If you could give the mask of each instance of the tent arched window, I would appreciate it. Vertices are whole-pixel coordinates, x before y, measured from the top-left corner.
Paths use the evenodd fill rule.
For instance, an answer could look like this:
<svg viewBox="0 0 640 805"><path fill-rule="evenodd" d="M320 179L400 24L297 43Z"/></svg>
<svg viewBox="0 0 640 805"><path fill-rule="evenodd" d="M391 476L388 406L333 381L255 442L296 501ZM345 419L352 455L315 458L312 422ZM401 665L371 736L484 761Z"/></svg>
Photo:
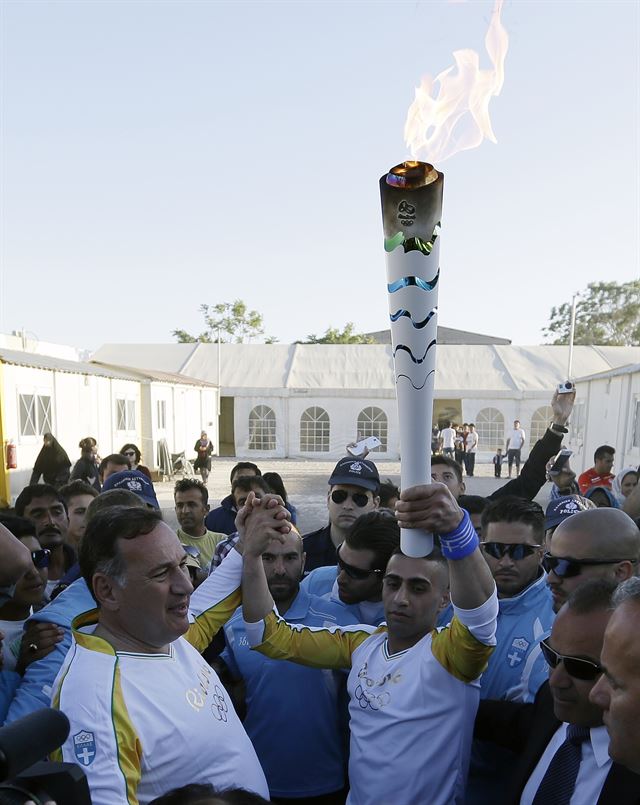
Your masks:
<svg viewBox="0 0 640 805"><path fill-rule="evenodd" d="M264 405L258 405L252 409L249 415L249 449L261 451L273 451L276 447L276 415L271 407Z"/></svg>
<svg viewBox="0 0 640 805"><path fill-rule="evenodd" d="M500 447L504 449L505 443L504 417L498 409L490 407L479 410L475 420L476 429L478 436L478 450L489 450L493 451Z"/></svg>
<svg viewBox="0 0 640 805"><path fill-rule="evenodd" d="M553 409L549 405L538 408L533 414L531 420L529 438L529 445L532 447L544 434L553 416Z"/></svg>
<svg viewBox="0 0 640 805"><path fill-rule="evenodd" d="M328 413L321 407L314 406L305 410L302 414L300 420L300 452L328 452L330 448L330 419Z"/></svg>
<svg viewBox="0 0 640 805"><path fill-rule="evenodd" d="M371 436L375 436L380 440L381 445L370 452L387 452L388 417L381 408L375 407L367 407L360 412L357 419L357 439L360 440Z"/></svg>

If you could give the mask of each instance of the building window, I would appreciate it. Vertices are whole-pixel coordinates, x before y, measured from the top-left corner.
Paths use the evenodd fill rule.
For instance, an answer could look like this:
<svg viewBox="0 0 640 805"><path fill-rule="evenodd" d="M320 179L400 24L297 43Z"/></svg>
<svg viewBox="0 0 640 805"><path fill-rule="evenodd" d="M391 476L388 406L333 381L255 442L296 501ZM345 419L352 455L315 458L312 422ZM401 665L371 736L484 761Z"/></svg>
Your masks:
<svg viewBox="0 0 640 805"><path fill-rule="evenodd" d="M640 448L640 399L636 399L634 402L634 409L632 427L632 446L636 448Z"/></svg>
<svg viewBox="0 0 640 805"><path fill-rule="evenodd" d="M166 400L157 400L157 428L162 430L166 429Z"/></svg>
<svg viewBox="0 0 640 805"><path fill-rule="evenodd" d="M553 416L553 410L551 406L543 406L535 411L533 415L532 415L529 438L530 438L529 445L531 447L543 436L549 425Z"/></svg>
<svg viewBox="0 0 640 805"><path fill-rule="evenodd" d="M574 405L570 422L570 426L569 441L576 445L582 445L583 443L585 419L585 401L577 401Z"/></svg>
<svg viewBox="0 0 640 805"><path fill-rule="evenodd" d="M300 452L328 452L330 448L330 421L329 416L325 410L319 407L314 406L304 411L301 417L300 424Z"/></svg>
<svg viewBox="0 0 640 805"><path fill-rule="evenodd" d="M505 443L504 422L504 418L501 412L494 408L485 408L478 412L475 421L476 430L478 435L478 448L481 450L489 450L493 451L500 447L504 448Z"/></svg>
<svg viewBox="0 0 640 805"><path fill-rule="evenodd" d="M276 447L276 417L273 409L265 405L259 405L252 409L249 415L249 449L253 450L268 451L273 451Z"/></svg>
<svg viewBox="0 0 640 805"><path fill-rule="evenodd" d="M377 407L367 407L360 412L357 419L357 441L372 436L378 437L382 445L369 452L387 452L387 444L388 420L384 411Z"/></svg>
<svg viewBox="0 0 640 805"><path fill-rule="evenodd" d="M134 431L136 427L135 416L135 401L123 399L116 399L116 408L117 420L116 429L119 431Z"/></svg>
<svg viewBox="0 0 640 805"><path fill-rule="evenodd" d="M52 431L51 396L34 394L19 394L19 403L20 432L21 436L39 436Z"/></svg>

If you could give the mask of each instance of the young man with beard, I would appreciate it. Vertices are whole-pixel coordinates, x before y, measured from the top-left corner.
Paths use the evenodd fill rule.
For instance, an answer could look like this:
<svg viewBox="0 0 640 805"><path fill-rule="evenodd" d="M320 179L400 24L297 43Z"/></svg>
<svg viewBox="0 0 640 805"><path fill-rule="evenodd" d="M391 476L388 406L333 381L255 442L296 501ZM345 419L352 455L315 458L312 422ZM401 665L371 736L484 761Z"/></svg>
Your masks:
<svg viewBox="0 0 640 805"><path fill-rule="evenodd" d="M350 669L348 684L351 735L349 769L350 793L347 801L355 805L379 805L383 803L425 803L442 805L462 802L473 724L479 697L478 679L494 646L497 599L493 578L478 546L478 539L466 513L462 511L444 485L434 484L404 489L395 510L401 528L421 528L439 534L445 559L435 554L422 558L410 558L399 553L392 556L383 575L383 599L387 625L320 628L287 623L276 613L261 559L266 543L256 530L244 543L243 603L248 640L260 652L277 659L290 659L314 667ZM438 611L447 603L449 580L456 614L450 626L441 631L434 630Z"/></svg>
<svg viewBox="0 0 640 805"><path fill-rule="evenodd" d="M304 578L301 586L306 592L340 604L352 614L356 622L377 626L384 621L384 609L382 601L382 580L387 563L400 544L400 531L394 516L389 511L375 510L360 516L347 533L344 541L339 547L337 553L337 566L326 566L317 568Z"/></svg>
<svg viewBox="0 0 640 805"><path fill-rule="evenodd" d="M541 507L536 503L513 497L504 497L490 504L482 514L482 551L496 583L499 601L496 638L497 646L481 679L481 699L520 699L527 688L535 693L548 677L543 663L529 667L529 659L536 650L540 640L550 632L554 616L551 597L541 565L543 551L545 518ZM475 741L473 746L466 805L478 805L499 800L503 778L515 759L512 753L502 752L485 742Z"/></svg>
<svg viewBox="0 0 640 805"><path fill-rule="evenodd" d="M338 702L338 686L332 676L323 671L288 662L281 663L250 650L241 607L225 626L227 648L221 656L233 677L245 681L247 713L243 723L264 770L273 802L325 805L340 805L346 799L344 771L346 761ZM280 614L290 622L308 627L352 624L356 621L343 606L307 593L299 588L305 560L300 534L293 530L281 541L273 540L266 547L261 557L270 593Z"/></svg>
<svg viewBox="0 0 640 805"><path fill-rule="evenodd" d="M75 551L67 544L69 520L65 500L54 487L46 484L36 484L25 487L16 500L15 509L17 515L31 520L36 525L36 536L42 548L50 550L49 577L46 589L47 598L58 582L75 562Z"/></svg>

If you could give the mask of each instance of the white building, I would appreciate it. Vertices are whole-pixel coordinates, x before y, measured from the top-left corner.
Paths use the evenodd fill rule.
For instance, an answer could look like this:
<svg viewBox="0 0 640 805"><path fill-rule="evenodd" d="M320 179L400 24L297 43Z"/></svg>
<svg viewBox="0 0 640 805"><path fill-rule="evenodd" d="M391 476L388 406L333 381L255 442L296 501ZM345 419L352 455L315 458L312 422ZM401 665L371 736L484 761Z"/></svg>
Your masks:
<svg viewBox="0 0 640 805"><path fill-rule="evenodd" d="M615 448L616 452L614 472L628 466L640 466L640 362L579 378L576 382L578 393L578 400L571 430L569 447L573 449L576 457L575 466L587 468L593 465L593 455L597 447L607 444Z"/></svg>
<svg viewBox="0 0 640 805"><path fill-rule="evenodd" d="M95 437L102 456L117 452L127 441L139 445L144 463L151 469L156 468L158 441L165 439L171 452L178 453L185 450L190 454L201 429L206 428L213 443L217 447L218 398L216 389L211 383L159 370L139 370L79 361L74 348L28 342L9 336L0 336L0 439L5 451L0 472L0 506L10 503L29 481L34 462L42 446L42 434L51 431L66 450L72 463L80 456L78 441L87 436ZM15 447L17 469L7 469L6 452L9 444Z"/></svg>
<svg viewBox="0 0 640 805"><path fill-rule="evenodd" d="M201 381L220 384L221 414L219 425L221 454L253 459L283 457L336 458L344 454L345 445L360 435L377 435L383 443L377 454L380 459L398 459L399 451L393 363L390 345L335 345L193 344L137 345L107 344L99 349L92 360L146 371L155 369L179 373ZM475 422L479 435L479 460L487 459L496 447L505 445L505 435L515 418L520 420L531 444L546 430L551 414L548 403L557 384L565 379L569 347L559 346L524 347L507 344L438 344L434 407L434 421ZM573 364L574 376L591 375L640 361L640 348L575 346Z"/></svg>

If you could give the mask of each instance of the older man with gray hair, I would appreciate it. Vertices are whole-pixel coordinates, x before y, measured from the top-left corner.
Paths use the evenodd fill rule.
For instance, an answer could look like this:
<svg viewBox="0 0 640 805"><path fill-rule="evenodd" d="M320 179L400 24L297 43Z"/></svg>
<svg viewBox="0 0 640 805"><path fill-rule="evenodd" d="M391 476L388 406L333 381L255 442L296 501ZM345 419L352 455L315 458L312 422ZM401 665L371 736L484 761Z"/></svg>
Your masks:
<svg viewBox="0 0 640 805"><path fill-rule="evenodd" d="M640 617L640 578L632 577L619 585L613 596L614 611L606 629L601 657L603 673L591 692L590 700L604 710L603 719L610 736L609 753L611 759L640 775L640 673L640 632L637 627Z"/></svg>

